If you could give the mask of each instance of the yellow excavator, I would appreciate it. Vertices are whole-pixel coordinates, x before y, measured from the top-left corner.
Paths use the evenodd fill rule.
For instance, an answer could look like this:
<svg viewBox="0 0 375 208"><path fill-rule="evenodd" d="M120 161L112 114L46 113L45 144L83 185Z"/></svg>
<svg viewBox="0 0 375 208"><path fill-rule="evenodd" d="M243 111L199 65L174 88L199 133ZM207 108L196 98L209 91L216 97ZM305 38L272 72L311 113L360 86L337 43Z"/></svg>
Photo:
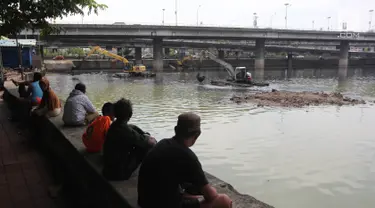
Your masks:
<svg viewBox="0 0 375 208"><path fill-rule="evenodd" d="M130 73L136 73L145 72L146 70L146 66L139 64L134 65L134 64L129 62L126 58L110 52L98 46L94 46L96 47L92 47L91 51L88 53L86 57L88 57L94 53L95 52L97 52L107 56L115 59L124 63L125 65L126 71Z"/></svg>
<svg viewBox="0 0 375 208"><path fill-rule="evenodd" d="M181 60L177 60L177 64L181 67L185 65L185 62L192 60L194 58L190 55L183 57L183 59Z"/></svg>
<svg viewBox="0 0 375 208"><path fill-rule="evenodd" d="M191 62L193 59L194 58L190 55L186 55L188 56L184 56L181 60L177 60L173 66L175 66L177 68L183 69L187 69L191 67Z"/></svg>

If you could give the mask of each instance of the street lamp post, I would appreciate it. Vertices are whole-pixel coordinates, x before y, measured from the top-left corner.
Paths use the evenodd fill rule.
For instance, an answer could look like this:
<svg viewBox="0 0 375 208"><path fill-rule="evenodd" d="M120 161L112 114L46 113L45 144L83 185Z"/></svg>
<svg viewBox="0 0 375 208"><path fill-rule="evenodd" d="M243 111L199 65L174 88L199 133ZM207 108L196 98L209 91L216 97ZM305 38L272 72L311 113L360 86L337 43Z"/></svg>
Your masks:
<svg viewBox="0 0 375 208"><path fill-rule="evenodd" d="M164 19L165 21L165 9L163 7L162 11L163 11L162 21L162 25L166 24L165 23Z"/></svg>
<svg viewBox="0 0 375 208"><path fill-rule="evenodd" d="M199 25L199 10L201 6L200 4L197 9L197 15L196 13L197 17L195 18L197 18L196 23L198 27Z"/></svg>
<svg viewBox="0 0 375 208"><path fill-rule="evenodd" d="M315 22L313 19L312 24L312 28L314 31Z"/></svg>
<svg viewBox="0 0 375 208"><path fill-rule="evenodd" d="M253 13L254 16L253 23L254 28L257 28L258 27L257 23L257 19L258 19L257 13Z"/></svg>
<svg viewBox="0 0 375 208"><path fill-rule="evenodd" d="M287 29L287 22L288 8L289 7L292 5L288 3L283 4L285 5L285 10L286 8L285 13L285 29Z"/></svg>
<svg viewBox="0 0 375 208"><path fill-rule="evenodd" d="M330 21L331 17L329 17L331 16L327 17L328 25L328 31L330 31Z"/></svg>
<svg viewBox="0 0 375 208"><path fill-rule="evenodd" d="M372 15L374 11L372 8L371 10L369 10L370 15L369 26L369 30L371 30L372 26Z"/></svg>
<svg viewBox="0 0 375 208"><path fill-rule="evenodd" d="M273 18L276 14L276 12L271 15L270 24L270 28L272 28Z"/></svg>
<svg viewBox="0 0 375 208"><path fill-rule="evenodd" d="M177 20L178 22L177 17L177 0L175 0L175 19L176 23L175 23L177 27Z"/></svg>

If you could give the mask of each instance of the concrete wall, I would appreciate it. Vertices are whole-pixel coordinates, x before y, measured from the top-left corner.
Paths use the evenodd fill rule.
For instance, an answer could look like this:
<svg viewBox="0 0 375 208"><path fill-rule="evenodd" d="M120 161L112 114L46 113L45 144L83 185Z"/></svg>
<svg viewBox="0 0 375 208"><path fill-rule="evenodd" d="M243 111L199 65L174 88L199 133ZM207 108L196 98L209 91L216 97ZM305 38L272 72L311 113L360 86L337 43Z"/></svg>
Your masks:
<svg viewBox="0 0 375 208"><path fill-rule="evenodd" d="M56 71L62 70L62 71L66 70L70 70L72 69L74 65L72 61L68 60L45 60L44 63L47 70L51 71L55 70Z"/></svg>
<svg viewBox="0 0 375 208"><path fill-rule="evenodd" d="M32 66L33 64L34 68L39 68L39 70L42 66L42 59L40 55L32 55Z"/></svg>
<svg viewBox="0 0 375 208"><path fill-rule="evenodd" d="M114 62L106 60L93 60L81 61L76 60L72 61L66 60L59 61L49 60L45 60L44 62L46 66L49 71L63 71L70 70L74 64L81 71L86 71L104 69L102 70L115 69L122 70L124 67L123 63L119 62ZM338 59L318 60L313 60L293 59L292 64L293 68L297 70L306 69L338 69ZM282 70L288 68L287 59L265 59L265 71L274 70ZM349 68L361 68L366 69L371 68L375 68L375 59L350 59L349 62ZM231 64L235 67L240 66L244 66L250 69L254 69L254 59L230 59L225 61ZM204 60L201 62L197 60L191 63L195 68L201 67L202 70L216 68L220 69L220 65L215 62L211 60ZM169 65L175 65L176 61L172 60L163 60L164 68L169 68ZM148 69L152 69L152 60L142 60L142 62Z"/></svg>

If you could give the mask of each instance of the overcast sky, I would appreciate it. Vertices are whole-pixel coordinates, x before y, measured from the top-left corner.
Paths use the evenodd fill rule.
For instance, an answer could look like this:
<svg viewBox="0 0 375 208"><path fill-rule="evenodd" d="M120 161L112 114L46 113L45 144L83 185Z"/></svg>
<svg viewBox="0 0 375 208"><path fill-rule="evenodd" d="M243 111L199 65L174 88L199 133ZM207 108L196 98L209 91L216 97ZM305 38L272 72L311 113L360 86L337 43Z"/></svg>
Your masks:
<svg viewBox="0 0 375 208"><path fill-rule="evenodd" d="M178 25L196 25L197 21L197 10L200 4L199 13L199 21L208 26L230 26L253 27L253 13L257 13L259 27L271 27L272 21L272 27L285 28L285 3L292 4L288 9L288 28L299 29L312 29L314 20L314 28L318 29L322 28L326 30L328 26L328 22L327 17L331 17L330 24L331 28L338 30L342 28L342 22L347 22L348 30L362 31L368 30L370 17L369 9L375 9L375 0L290 0L286 1L278 0L177 0L178 16ZM105 11L101 11L98 16L92 15L83 17L83 22L89 24L111 24L115 22L123 22L127 24L162 24L163 14L163 9L165 9L165 25L175 25L175 0L99 0L97 1L105 4L109 7ZM82 19L81 16L72 16L60 20L56 20L57 23L81 23Z"/></svg>

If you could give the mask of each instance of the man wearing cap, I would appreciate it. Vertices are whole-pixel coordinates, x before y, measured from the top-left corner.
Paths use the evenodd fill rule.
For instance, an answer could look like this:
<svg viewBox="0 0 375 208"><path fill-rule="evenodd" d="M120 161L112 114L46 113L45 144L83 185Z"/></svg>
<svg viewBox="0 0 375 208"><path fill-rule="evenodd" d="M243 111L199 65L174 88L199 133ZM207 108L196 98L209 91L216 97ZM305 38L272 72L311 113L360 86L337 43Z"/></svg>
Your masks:
<svg viewBox="0 0 375 208"><path fill-rule="evenodd" d="M232 207L232 202L228 196L224 194L218 194L215 189L209 184L201 165L197 157L190 147L194 145L201 133L200 124L200 117L193 113L184 113L179 115L174 137L170 139L164 139L157 143L155 147L150 151L143 161L140 168L138 180L138 203L140 207L145 208L209 208L228 208ZM200 193L197 195L191 195L182 189L182 184L190 184ZM203 195L202 201L198 195Z"/></svg>

